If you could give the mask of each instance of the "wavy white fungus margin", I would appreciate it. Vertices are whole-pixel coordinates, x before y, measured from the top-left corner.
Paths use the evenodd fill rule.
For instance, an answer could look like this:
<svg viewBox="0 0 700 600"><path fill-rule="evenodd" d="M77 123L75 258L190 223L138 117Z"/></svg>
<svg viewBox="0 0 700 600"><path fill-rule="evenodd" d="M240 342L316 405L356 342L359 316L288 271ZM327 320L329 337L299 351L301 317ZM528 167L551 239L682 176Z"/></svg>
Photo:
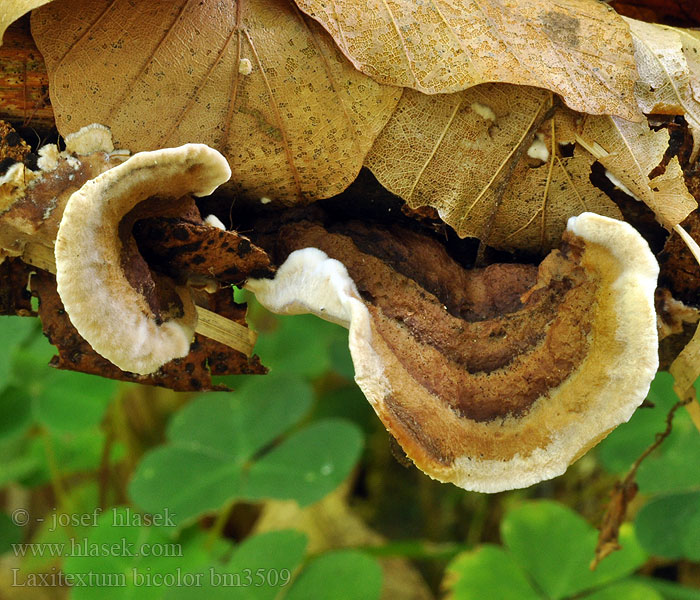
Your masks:
<svg viewBox="0 0 700 600"><path fill-rule="evenodd" d="M569 219L567 229L587 243L599 246L620 272L610 289L616 294L615 303L616 328L614 335L622 350L619 354L607 357L605 377L590 395L584 420L580 414L573 414L568 426L561 431L551 432L549 444L524 456L516 455L507 460L477 460L472 457L457 457L448 472L425 470L431 477L452 483L467 490L492 493L527 486L561 475L569 465L618 425L628 420L647 395L652 380L658 368L658 344L654 296L659 267L645 240L629 224L592 213L585 213ZM355 379L376 412L381 416L383 400L392 394L392 384L387 378L382 360L373 347L371 317L344 265L316 248L306 248L291 253L273 279L249 280L246 286L267 309L280 314L313 314L349 329L349 345L355 369Z"/></svg>
<svg viewBox="0 0 700 600"><path fill-rule="evenodd" d="M196 311L188 289L178 289L185 310L182 316L157 324L144 298L128 282L120 264L121 244L118 230L120 221L134 206L152 196L178 198L188 193L205 197L230 178L231 172L226 159L217 151L203 144L187 144L180 147L139 153L87 182L70 197L61 221L55 247L57 288L69 318L80 334L98 353L123 370L141 374L151 373L172 359L188 354L196 323Z"/></svg>

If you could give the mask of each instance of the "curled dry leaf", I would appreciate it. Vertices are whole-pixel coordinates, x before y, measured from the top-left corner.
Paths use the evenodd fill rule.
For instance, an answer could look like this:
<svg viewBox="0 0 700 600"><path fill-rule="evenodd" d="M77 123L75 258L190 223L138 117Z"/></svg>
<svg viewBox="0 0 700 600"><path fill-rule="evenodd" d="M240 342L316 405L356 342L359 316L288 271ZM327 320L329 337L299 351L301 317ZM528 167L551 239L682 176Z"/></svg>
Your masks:
<svg viewBox="0 0 700 600"><path fill-rule="evenodd" d="M616 117L600 116L587 116L577 141L587 149L626 189L635 198L644 202L654 213L661 224L670 229L682 221L697 207L697 203L686 187L682 170L676 157L671 159L662 174L650 179L650 175L661 163L669 144L669 133L664 130L655 131L649 128L648 123L633 123Z"/></svg>
<svg viewBox="0 0 700 600"><path fill-rule="evenodd" d="M429 94L456 92L481 83L502 82L539 87L558 93L572 109L593 114L612 114L639 121L641 115L634 99L633 88L637 76L629 30L621 17L603 3L586 0L428 0L419 3L412 0L296 0L300 8L320 22L331 34L338 45L358 69L383 83L413 88Z"/></svg>
<svg viewBox="0 0 700 600"><path fill-rule="evenodd" d="M2 9L0 12L0 45L2 45L3 36L7 28L15 21L28 12L38 7L51 2L51 0L3 0Z"/></svg>
<svg viewBox="0 0 700 600"><path fill-rule="evenodd" d="M117 146L139 151L192 142L204 143L223 152L235 174L236 189L253 197L268 196L287 204L329 197L342 191L356 176L375 137L389 117L401 94L399 89L381 85L355 70L322 28L285 0L251 0L247 2L118 0L58 0L32 14L32 31L48 67L57 127L63 135L96 121L112 128Z"/></svg>
<svg viewBox="0 0 700 600"><path fill-rule="evenodd" d="M620 423L626 421L645 397L658 366L654 292L659 268L644 239L628 224L589 213L571 219L560 251L554 251L538 266L504 264L466 271L453 261L437 242L410 232L382 232L359 226L330 230L306 221L281 228L277 244L291 252L273 280L249 280L248 285L261 303L276 312L295 314L309 312L347 327L356 380L380 418L417 466L434 478L472 490L491 492L526 486L557 475Z"/></svg>
<svg viewBox="0 0 700 600"><path fill-rule="evenodd" d="M700 149L700 103L694 93L700 85L697 68L700 64L700 58L693 56L700 47L700 41L693 32L650 24L626 18L634 40L635 56L640 77L635 86L635 94L640 107L645 114L660 114L683 115L693 135L694 143L693 160ZM691 74L689 64L691 60L697 71Z"/></svg>
<svg viewBox="0 0 700 600"><path fill-rule="evenodd" d="M484 84L456 94L430 96L411 90L406 90L394 113L366 158L366 164L385 187L405 200L413 208L428 206L436 208L441 218L461 236L477 237L492 246L546 252L558 243L569 217L588 211L618 218L622 216L612 201L588 180L593 157L579 147L571 157L561 156L560 144L573 142L577 129L575 113L559 107L553 117L542 123L553 109L551 93L534 88L501 84ZM528 159L528 153L536 157L535 161ZM544 133L535 138L537 129Z"/></svg>
<svg viewBox="0 0 700 600"><path fill-rule="evenodd" d="M636 496L638 489L637 483L633 480L631 481L617 482L610 494L611 498L601 523L594 558L590 565L591 570L595 569L601 561L614 552L620 550L619 537L620 528L626 519L629 504Z"/></svg>

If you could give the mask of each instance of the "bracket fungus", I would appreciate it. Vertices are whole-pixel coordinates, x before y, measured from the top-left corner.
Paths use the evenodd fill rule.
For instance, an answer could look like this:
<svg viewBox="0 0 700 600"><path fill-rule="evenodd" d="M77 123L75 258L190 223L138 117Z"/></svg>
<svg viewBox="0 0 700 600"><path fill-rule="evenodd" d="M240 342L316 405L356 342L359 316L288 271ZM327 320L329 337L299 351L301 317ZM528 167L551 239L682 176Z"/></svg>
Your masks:
<svg viewBox="0 0 700 600"><path fill-rule="evenodd" d="M135 244L129 231L124 231L124 217L142 201L155 195L163 201L175 200L187 194L206 196L230 178L231 172L227 162L220 153L202 144L187 144L180 147L138 153L119 165L90 180L70 197L61 220L55 246L57 289L71 322L94 350L123 370L141 374L151 373L170 360L187 355L195 332L197 313L190 292L184 284L165 291L165 300L152 292L134 274L139 268L134 266Z"/></svg>
<svg viewBox="0 0 700 600"><path fill-rule="evenodd" d="M627 421L646 395L659 363L654 293L659 267L646 242L629 224L589 212L570 218L559 250L552 251L538 267L526 265L493 265L484 269L450 271L448 255L432 266L422 281L391 270L347 236L306 225L279 234L291 253L273 279L248 280L247 286L267 309L284 314L311 313L347 327L356 380L382 422L418 467L433 478L473 491L492 492L524 487L558 475L620 423ZM436 257L440 252L429 248L425 256Z"/></svg>

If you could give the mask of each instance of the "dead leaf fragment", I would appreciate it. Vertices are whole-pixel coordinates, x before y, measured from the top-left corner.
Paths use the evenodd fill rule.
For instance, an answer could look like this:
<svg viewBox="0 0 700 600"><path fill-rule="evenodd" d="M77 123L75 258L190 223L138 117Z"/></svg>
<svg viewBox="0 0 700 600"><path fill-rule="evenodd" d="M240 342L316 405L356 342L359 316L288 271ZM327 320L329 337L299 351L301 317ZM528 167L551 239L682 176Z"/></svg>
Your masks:
<svg viewBox="0 0 700 600"><path fill-rule="evenodd" d="M522 160L518 165L498 207L492 232L484 241L495 248L517 249L544 254L558 244L569 217L588 211L615 218L622 219L622 214L606 194L591 184L590 175L592 161L590 156L580 148L576 148L573 157L561 157L554 148L555 152L550 152L547 163L535 168L528 166Z"/></svg>
<svg viewBox="0 0 700 600"><path fill-rule="evenodd" d="M28 12L38 7L47 4L53 0L3 0L2 9L0 12L0 45L2 45L3 36L7 28L15 21Z"/></svg>
<svg viewBox="0 0 700 600"><path fill-rule="evenodd" d="M454 2L443 0L370 0L296 0L300 8L320 22L331 34L338 45L358 69L383 83L413 88L429 94L455 92L486 82L503 82L540 87L558 93L572 109L593 114L613 114L636 121L641 117L633 95L634 82L637 77L629 31L621 17L603 3L586 0L461 0Z"/></svg>
<svg viewBox="0 0 700 600"><path fill-rule="evenodd" d="M321 27L284 0L252 0L248 2L186 1L162 2L119 0L59 0L32 14L32 31L47 64L58 130L64 135L94 121L110 126L117 146L139 151L199 141L221 151L231 164L236 189L252 197L268 197L289 204L333 196L349 185L360 170L364 156L396 105L401 90L379 84L356 71ZM241 60L251 67L241 70Z"/></svg>
<svg viewBox="0 0 700 600"><path fill-rule="evenodd" d="M696 428L700 431L700 406L694 384L700 377L700 326L698 326L693 337L670 366L669 371L674 376L674 390L679 398L685 405ZM700 245L678 224L674 229L683 240L690 250L696 261L697 265L700 265Z"/></svg>
<svg viewBox="0 0 700 600"><path fill-rule="evenodd" d="M577 140L588 151L618 180L622 183L633 196L642 201L654 212L659 222L670 230L697 208L697 203L687 189L677 158L672 159L667 166L665 172L651 181L648 176L661 163L669 144L669 135L666 130L652 131L646 122L635 123L615 117L601 116L588 116L584 122L581 133Z"/></svg>
<svg viewBox="0 0 700 600"><path fill-rule="evenodd" d="M681 31L630 19L625 19L629 25L633 37L635 57L639 73L639 79L635 85L635 94L641 110L647 114L660 114L683 115L693 135L695 157L700 147L700 103L694 95L690 69L686 57ZM700 48L700 41L689 32L684 34L684 38Z"/></svg>
<svg viewBox="0 0 700 600"><path fill-rule="evenodd" d="M628 505L633 500L639 488L634 480L617 482L610 494L611 498L601 524L594 558L590 565L591 570L595 569L602 560L611 554L621 549L619 542L619 531L626 518Z"/></svg>
<svg viewBox="0 0 700 600"><path fill-rule="evenodd" d="M239 285L248 277L266 277L274 274L269 257L264 251L251 243L249 239L233 231L225 231L199 223L193 223L182 219L161 217L142 220L136 223L134 233L139 245L139 249L149 264L157 265L167 274L173 276L188 275L192 277L210 278L227 285Z"/></svg>
<svg viewBox="0 0 700 600"><path fill-rule="evenodd" d="M505 85L485 84L455 94L430 96L413 90L406 90L394 113L372 148L365 162L383 186L401 197L413 208L429 205L437 209L441 218L462 236L481 237L487 230L500 194L510 178L515 161L528 138L532 136L551 104L551 94L543 90Z"/></svg>
<svg viewBox="0 0 700 600"><path fill-rule="evenodd" d="M560 145L572 142L578 130L575 113L560 107L548 121L542 124L543 119L553 110L551 93L540 89L502 84L483 84L452 95L428 95L412 90L406 90L394 113L366 158L366 163L382 185L405 200L411 208L427 206L436 208L441 218L461 236L477 237L489 245L501 248L545 252L557 245L569 217L588 210L618 219L621 215L612 201L589 181L590 168L595 159L579 148L572 157L561 156ZM534 166L526 153L536 143L544 160ZM535 137L536 130L544 133Z"/></svg>

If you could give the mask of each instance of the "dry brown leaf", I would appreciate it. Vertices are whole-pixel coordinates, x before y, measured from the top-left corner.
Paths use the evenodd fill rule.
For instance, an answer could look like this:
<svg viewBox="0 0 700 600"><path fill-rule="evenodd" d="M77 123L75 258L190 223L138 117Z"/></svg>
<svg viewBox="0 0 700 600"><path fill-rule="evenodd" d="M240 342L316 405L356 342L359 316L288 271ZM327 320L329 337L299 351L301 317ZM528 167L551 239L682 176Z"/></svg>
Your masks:
<svg viewBox="0 0 700 600"><path fill-rule="evenodd" d="M636 121L641 118L632 91L637 76L629 30L621 17L603 3L586 0L428 0L421 2L410 0L296 0L300 8L319 21L331 34L339 46L358 69L383 83L414 88L426 93L456 92L484 82L502 82L541 87L560 94L572 109L595 114L613 114Z"/></svg>
<svg viewBox="0 0 700 600"><path fill-rule="evenodd" d="M321 27L284 0L253 0L246 2L118 0L58 0L32 14L32 27L37 44L46 59L58 129L63 135L95 121L112 128L116 145L136 151L193 142L206 143L226 155L234 172L234 184L251 197L268 196L288 204L332 196L349 185L361 168L363 158L396 105L401 90L380 85L355 70Z"/></svg>
<svg viewBox="0 0 700 600"><path fill-rule="evenodd" d="M394 114L368 154L366 164L385 187L405 200L413 208L427 205L437 209L442 219L461 235L477 237L495 247L547 251L557 244L569 218L587 210L617 218L621 216L614 204L589 181L590 167L594 159L580 149L573 157L564 158L559 155L558 144L572 142L578 130L577 114L561 108L541 129L548 134L536 142L548 155L541 165L531 165L524 152L532 143L534 133L552 105L552 93L534 88L501 84L484 84L453 95L428 95L407 89Z"/></svg>
<svg viewBox="0 0 700 600"><path fill-rule="evenodd" d="M669 144L669 134L666 130L652 131L646 123L633 123L616 117L598 116L589 116L585 120L578 142L582 145L634 196L645 203L655 214L660 223L670 229L680 222L691 212L697 208L697 203L687 189L677 158L671 160L663 174L650 181L649 175L661 162Z"/></svg>
<svg viewBox="0 0 700 600"><path fill-rule="evenodd" d="M534 169L521 161L514 171L511 184L506 191L498 207L491 236L487 240L488 244L500 248L514 248L543 253L557 245L565 228L569 217L588 211L622 220L622 214L606 194L591 184L590 174L593 157L577 146L573 157L563 157L550 149L547 163Z"/></svg>
<svg viewBox="0 0 700 600"><path fill-rule="evenodd" d="M640 107L645 114L660 114L683 115L693 135L695 156L700 148L700 103L693 93L691 74L684 50L689 48L681 37L681 30L646 23L627 18L634 41L635 55L640 78L635 86L635 93ZM683 38L700 47L700 41L689 32Z"/></svg>
<svg viewBox="0 0 700 600"><path fill-rule="evenodd" d="M0 12L0 45L2 45L2 39L7 28L15 21L25 14L38 7L47 4L53 0L3 0Z"/></svg>
<svg viewBox="0 0 700 600"><path fill-rule="evenodd" d="M670 28L666 27L665 29L673 31L680 37L682 44L682 51L685 58L691 75L690 80L690 84L695 102L700 100L700 31L680 28Z"/></svg>
<svg viewBox="0 0 700 600"><path fill-rule="evenodd" d="M437 209L442 219L454 228L460 236L481 237L488 228L501 191L508 181L518 155L551 106L551 93L539 89L506 85L487 84L454 94L429 96L413 90L406 90L394 114L377 139L365 162L382 185L405 200L413 208L428 205Z"/></svg>

